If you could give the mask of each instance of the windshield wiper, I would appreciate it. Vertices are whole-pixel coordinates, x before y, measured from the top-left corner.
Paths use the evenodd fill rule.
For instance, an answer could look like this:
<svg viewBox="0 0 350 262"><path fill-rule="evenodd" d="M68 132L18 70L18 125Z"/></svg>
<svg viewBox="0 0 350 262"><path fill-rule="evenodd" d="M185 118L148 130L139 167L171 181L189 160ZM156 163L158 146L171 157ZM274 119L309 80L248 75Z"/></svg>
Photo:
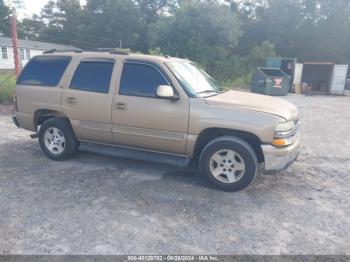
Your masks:
<svg viewBox="0 0 350 262"><path fill-rule="evenodd" d="M219 91L213 90L205 90L207 91L203 91L196 94L199 95L207 93L214 93L211 95L205 96L206 98L216 96L224 93L228 90Z"/></svg>
<svg viewBox="0 0 350 262"><path fill-rule="evenodd" d="M198 93L196 94L198 95L208 93L215 93L220 94L220 92L215 90L204 90L206 91L202 91Z"/></svg>

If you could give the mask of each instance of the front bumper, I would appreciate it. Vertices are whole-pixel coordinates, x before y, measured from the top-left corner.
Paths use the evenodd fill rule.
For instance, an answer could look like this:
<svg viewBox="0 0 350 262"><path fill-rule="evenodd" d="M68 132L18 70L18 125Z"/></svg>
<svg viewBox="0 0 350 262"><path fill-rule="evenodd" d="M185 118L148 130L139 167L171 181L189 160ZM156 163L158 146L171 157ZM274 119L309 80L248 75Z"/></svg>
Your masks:
<svg viewBox="0 0 350 262"><path fill-rule="evenodd" d="M265 160L265 171L281 171L286 169L287 168L297 159L300 152L300 137L298 137L296 141L293 145L283 148L278 148L271 145L263 145L262 148Z"/></svg>

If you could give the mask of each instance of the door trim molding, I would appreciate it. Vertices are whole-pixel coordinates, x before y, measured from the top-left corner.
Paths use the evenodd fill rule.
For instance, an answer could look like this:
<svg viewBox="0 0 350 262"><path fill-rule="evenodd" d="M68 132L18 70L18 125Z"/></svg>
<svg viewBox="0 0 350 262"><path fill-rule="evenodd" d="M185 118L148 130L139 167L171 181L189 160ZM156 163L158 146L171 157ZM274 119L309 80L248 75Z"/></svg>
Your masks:
<svg viewBox="0 0 350 262"><path fill-rule="evenodd" d="M113 134L130 135L134 136L150 138L180 142L184 142L186 138L186 134L180 133L150 129L131 127L118 125L114 125L113 124L112 129Z"/></svg>
<svg viewBox="0 0 350 262"><path fill-rule="evenodd" d="M85 121L78 121L78 125L80 128L92 130L107 132L111 132L111 124L101 123L97 122Z"/></svg>

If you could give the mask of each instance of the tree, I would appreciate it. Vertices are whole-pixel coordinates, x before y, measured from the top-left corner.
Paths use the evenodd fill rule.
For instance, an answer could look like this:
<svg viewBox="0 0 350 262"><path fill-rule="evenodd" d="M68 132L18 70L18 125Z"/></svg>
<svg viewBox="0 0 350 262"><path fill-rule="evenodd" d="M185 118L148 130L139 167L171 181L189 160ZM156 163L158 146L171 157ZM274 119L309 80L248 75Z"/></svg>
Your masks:
<svg viewBox="0 0 350 262"><path fill-rule="evenodd" d="M42 11L41 16L22 20L18 25L19 37L65 44L87 49L94 49L98 47L121 47L145 53L166 54L188 58L198 62L211 73L221 80L231 79L238 76L243 79L248 79L249 73L258 65L263 65L267 56L278 54L285 57L296 57L300 60L326 60L341 63L350 63L350 50L348 46L350 39L350 0L86 0L86 5L81 6L79 0L50 0ZM4 0L0 0L0 34L10 35L9 16L12 10L4 4Z"/></svg>
<svg viewBox="0 0 350 262"><path fill-rule="evenodd" d="M292 0L270 0L264 4L266 5L260 4L250 8L250 12L245 9L243 10L242 15L248 22L244 24L243 30L246 31L241 40L238 51L241 54L245 54L249 53L251 49L265 41L268 41L274 43L278 52L283 54L292 49L295 42L295 37L298 28L303 21L300 1Z"/></svg>
<svg viewBox="0 0 350 262"><path fill-rule="evenodd" d="M41 13L41 20L47 25L39 34L39 38L44 41L47 41L64 44L67 44L79 47L83 42L81 39L83 32L84 34L82 21L83 21L82 11L79 0L52 0L47 3L43 9Z"/></svg>
<svg viewBox="0 0 350 262"><path fill-rule="evenodd" d="M170 12L172 8L176 7L178 3L178 0L135 0L141 16L146 24L149 24L157 22L159 18L163 16L165 12Z"/></svg>
<svg viewBox="0 0 350 262"><path fill-rule="evenodd" d="M0 35L6 36L10 36L10 16L11 12L9 7L5 5L4 0L0 0Z"/></svg>
<svg viewBox="0 0 350 262"><path fill-rule="evenodd" d="M18 23L18 28L17 26L18 34L19 38L24 39L39 40L43 32L45 31L46 27L45 23L36 15L34 15L31 19L27 18L24 18L23 20Z"/></svg>
<svg viewBox="0 0 350 262"><path fill-rule="evenodd" d="M227 60L237 43L240 36L240 24L235 13L232 12L228 6L222 5L214 1L183 1L180 5L174 12L173 16L164 16L154 29L154 46L159 46L164 54L189 58L200 63L210 72L222 78L225 65L221 62Z"/></svg>
<svg viewBox="0 0 350 262"><path fill-rule="evenodd" d="M257 46L254 47L251 51L248 57L247 62L248 70L250 71L257 67L257 66L261 66L259 67L265 66L266 60L267 58L276 56L275 45L269 42L265 41L261 45Z"/></svg>
<svg viewBox="0 0 350 262"><path fill-rule="evenodd" d="M348 44L350 40L350 2L345 0L319 0L310 13L310 19L300 27L298 41L300 43L304 43L304 49L299 46L295 53L300 55L306 59L329 61L333 61L339 63L350 63L350 51L348 47Z"/></svg>
<svg viewBox="0 0 350 262"><path fill-rule="evenodd" d="M350 2L346 0L267 0L264 5L259 4L250 9L240 7L241 16L249 23L244 23L243 29L245 32L241 40L237 52L242 55L249 53L250 50L264 41L269 41L275 44L277 52L287 57L296 57L300 60L327 60L337 62L350 62L350 52L347 46L350 39L350 19L349 15L350 11Z"/></svg>
<svg viewBox="0 0 350 262"><path fill-rule="evenodd" d="M150 44L151 34L155 23L156 23L165 15L171 13L172 9L176 7L178 3L178 0L135 0L136 5L138 9L140 19L139 36L139 40L137 41L137 45L142 52L147 52L151 48Z"/></svg>
<svg viewBox="0 0 350 262"><path fill-rule="evenodd" d="M85 31L83 37L87 44L97 47L111 47L115 48L120 46L121 43L123 47L130 48L134 50L138 50L137 41L139 37L140 19L137 8L134 2L130 0L88 0L86 7L83 11L84 18L83 22Z"/></svg>
<svg viewBox="0 0 350 262"><path fill-rule="evenodd" d="M69 44L86 49L94 49L98 47L126 47L134 50L146 52L150 49L149 40L150 27L168 10L176 4L177 0L87 0L86 6L82 7L79 5L79 1L75 0L70 1L66 0L51 0L42 11L41 20L46 22L47 26L40 34L40 39L47 41L53 41L59 43ZM30 22L26 20L26 25Z"/></svg>

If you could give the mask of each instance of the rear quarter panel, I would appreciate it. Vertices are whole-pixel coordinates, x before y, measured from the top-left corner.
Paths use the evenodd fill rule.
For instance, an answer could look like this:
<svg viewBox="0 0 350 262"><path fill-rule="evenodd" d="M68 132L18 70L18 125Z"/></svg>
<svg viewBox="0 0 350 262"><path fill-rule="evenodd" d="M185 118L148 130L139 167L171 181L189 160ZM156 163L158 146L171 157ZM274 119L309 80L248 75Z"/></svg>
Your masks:
<svg viewBox="0 0 350 262"><path fill-rule="evenodd" d="M37 111L41 109L60 111L60 104L61 90L60 86L54 87L39 86L25 85L16 85L16 93L18 112L15 114L21 127L28 130L35 131L34 122L34 116Z"/></svg>

